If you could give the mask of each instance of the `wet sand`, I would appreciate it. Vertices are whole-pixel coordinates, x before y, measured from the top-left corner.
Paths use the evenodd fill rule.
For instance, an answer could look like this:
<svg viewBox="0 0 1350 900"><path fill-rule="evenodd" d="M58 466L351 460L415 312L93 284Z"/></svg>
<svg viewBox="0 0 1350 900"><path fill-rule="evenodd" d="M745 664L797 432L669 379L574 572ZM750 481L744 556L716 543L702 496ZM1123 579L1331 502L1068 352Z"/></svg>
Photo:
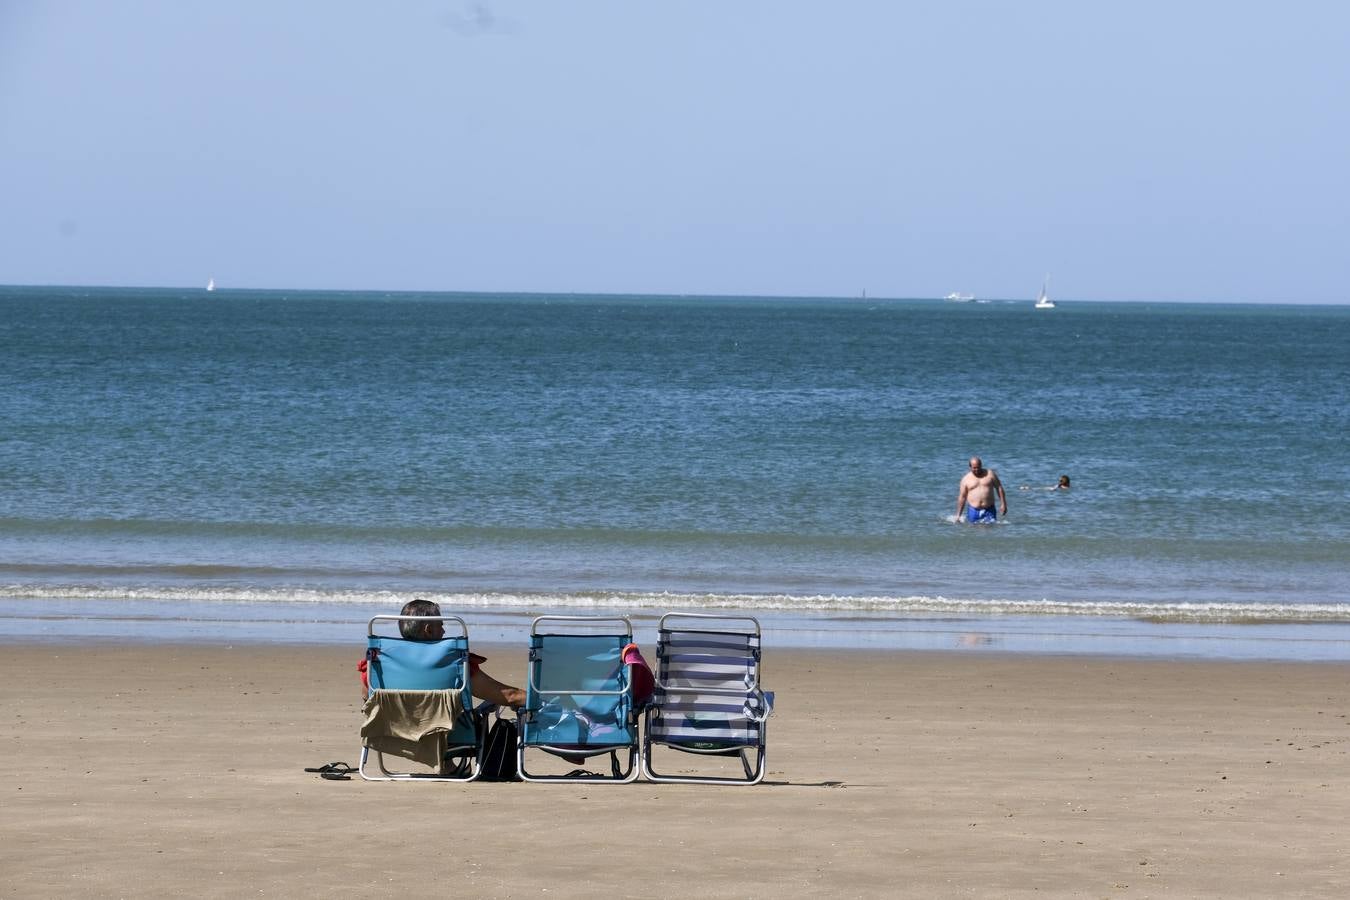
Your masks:
<svg viewBox="0 0 1350 900"><path fill-rule="evenodd" d="M359 703L354 664L361 650L321 647L11 644L4 646L0 738L14 769L0 801L0 879L4 896L349 896L379 894L484 896L1054 896L1346 896L1350 885L1350 665L1083 658L970 653L765 650L765 683L779 698L769 729L769 776L757 787L561 784L396 784L322 780L301 770L330 761L357 762ZM492 675L517 682L524 663L519 648L487 648Z"/></svg>

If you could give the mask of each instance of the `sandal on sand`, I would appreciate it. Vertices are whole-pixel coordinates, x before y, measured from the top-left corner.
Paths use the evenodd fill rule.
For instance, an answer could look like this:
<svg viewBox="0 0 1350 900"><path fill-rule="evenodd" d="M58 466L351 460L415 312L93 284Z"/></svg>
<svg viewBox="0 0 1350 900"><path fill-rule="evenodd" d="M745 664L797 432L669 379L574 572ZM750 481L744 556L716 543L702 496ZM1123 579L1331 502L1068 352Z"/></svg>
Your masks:
<svg viewBox="0 0 1350 900"><path fill-rule="evenodd" d="M307 767L303 771L319 774L321 778L328 780L350 780L350 773L355 770L348 764L344 762L332 762L319 767Z"/></svg>

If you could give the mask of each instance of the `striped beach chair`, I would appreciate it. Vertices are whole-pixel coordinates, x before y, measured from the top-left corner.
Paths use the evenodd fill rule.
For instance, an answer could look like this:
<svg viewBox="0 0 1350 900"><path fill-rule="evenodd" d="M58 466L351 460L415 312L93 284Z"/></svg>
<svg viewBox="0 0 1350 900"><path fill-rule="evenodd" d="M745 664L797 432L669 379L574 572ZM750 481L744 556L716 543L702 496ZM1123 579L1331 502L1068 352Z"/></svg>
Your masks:
<svg viewBox="0 0 1350 900"><path fill-rule="evenodd" d="M542 616L535 619L531 629L526 707L519 712L518 770L523 780L624 783L634 781L638 775L637 721L630 692L628 667L624 662L624 648L632 642L632 625L626 617ZM610 774L594 773L580 767L567 774L544 774L530 771L527 762L541 760L536 750L577 763L596 756L609 757Z"/></svg>
<svg viewBox="0 0 1350 900"><path fill-rule="evenodd" d="M379 744L379 738L363 736L359 769L362 778L369 781L419 780L468 782L478 779L482 765L482 742L471 697L468 630L465 621L455 616L425 616L378 615L368 621L366 668L371 698L379 691L429 696L449 691L449 701L459 710L449 728L423 738L434 743L438 765L426 771L389 771L385 757L396 751L372 749L372 743ZM446 626L446 637L433 641L416 641L380 633L380 629L389 630L390 624L405 621L440 621Z"/></svg>
<svg viewBox="0 0 1350 900"><path fill-rule="evenodd" d="M644 778L656 782L756 785L764 778L766 720L772 709L773 695L760 689L760 627L756 618L686 613L671 613L659 620L656 690L646 711L641 763ZM707 758L728 757L739 759L744 775L658 774L653 763L653 752L658 746Z"/></svg>

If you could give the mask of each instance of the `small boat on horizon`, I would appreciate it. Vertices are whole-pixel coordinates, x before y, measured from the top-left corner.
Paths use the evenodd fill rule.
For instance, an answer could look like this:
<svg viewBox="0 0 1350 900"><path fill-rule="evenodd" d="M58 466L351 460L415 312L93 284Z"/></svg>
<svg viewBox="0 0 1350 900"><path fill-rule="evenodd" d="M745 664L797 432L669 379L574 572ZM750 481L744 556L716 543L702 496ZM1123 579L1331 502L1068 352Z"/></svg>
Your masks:
<svg viewBox="0 0 1350 900"><path fill-rule="evenodd" d="M971 302L975 300L975 295L970 293L952 292L945 296L943 299L948 302Z"/></svg>
<svg viewBox="0 0 1350 900"><path fill-rule="evenodd" d="M1048 274L1045 278L1038 298L1034 305L1034 309L1052 309L1056 308L1055 302L1049 298L1047 290L1049 277Z"/></svg>
<svg viewBox="0 0 1350 900"><path fill-rule="evenodd" d="M214 277L209 277L206 287L206 291L210 292L215 290L215 286Z"/></svg>

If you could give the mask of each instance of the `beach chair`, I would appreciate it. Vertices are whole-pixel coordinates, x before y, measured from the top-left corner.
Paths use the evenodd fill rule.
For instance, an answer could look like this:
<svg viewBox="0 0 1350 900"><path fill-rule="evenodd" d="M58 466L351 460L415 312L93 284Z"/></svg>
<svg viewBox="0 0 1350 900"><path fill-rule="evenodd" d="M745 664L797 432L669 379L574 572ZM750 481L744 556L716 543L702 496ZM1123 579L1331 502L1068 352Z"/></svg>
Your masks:
<svg viewBox="0 0 1350 900"><path fill-rule="evenodd" d="M641 765L644 778L657 782L753 785L762 781L766 770L765 757L766 720L772 709L773 695L760 690L760 625L751 617L672 612L660 620L657 646L656 685L652 701L646 709ZM660 747L704 757L738 757L745 775L658 774L653 763L653 750Z"/></svg>
<svg viewBox="0 0 1350 900"><path fill-rule="evenodd" d="M531 627L526 707L519 712L518 768L521 778L527 781L566 781L600 783L626 783L637 779L637 721L630 692L628 667L624 664L623 649L632 642L632 626L627 617L543 616L536 618ZM565 775L532 773L526 763L542 759L537 751L565 758L575 764L596 756L609 757L610 774L594 773L582 768Z"/></svg>
<svg viewBox="0 0 1350 900"><path fill-rule="evenodd" d="M465 622L457 616L421 616L377 615L368 622L367 673L371 698L378 691L390 692L389 702L410 698L415 702L440 701L445 720L430 737L401 746L399 737L363 735L359 771L362 778L369 781L416 780L468 782L477 779L482 769L482 740L477 721L485 710L473 710L471 697L468 630ZM416 641L377 632L401 621L440 621L446 626L446 637L432 641ZM390 755L419 760L433 767L425 772L389 771L384 760ZM367 768L373 755L378 775ZM433 696L440 692L451 692L445 697ZM414 756L413 743L418 745Z"/></svg>

